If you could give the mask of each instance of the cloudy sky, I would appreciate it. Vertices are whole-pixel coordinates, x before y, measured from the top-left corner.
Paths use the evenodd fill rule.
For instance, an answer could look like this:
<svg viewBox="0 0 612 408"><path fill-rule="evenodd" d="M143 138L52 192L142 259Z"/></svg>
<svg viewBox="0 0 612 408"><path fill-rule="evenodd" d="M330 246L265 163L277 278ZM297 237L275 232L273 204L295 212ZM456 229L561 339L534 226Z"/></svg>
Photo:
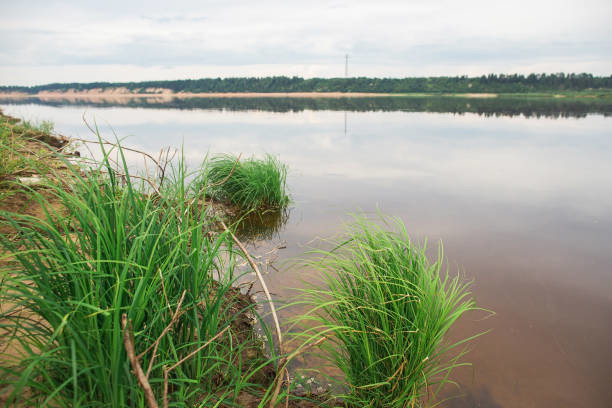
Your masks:
<svg viewBox="0 0 612 408"><path fill-rule="evenodd" d="M486 0L318 1L234 1L224 0L131 2L127 1L35 1L0 1L0 85L28 85L52 82L123 81L209 77L286 75L334 77L344 75L344 55L349 54L349 76L376 76L477 75L491 73L571 72L589 72L600 75L612 75L612 2L608 0L553 1L531 0L497 1Z"/></svg>

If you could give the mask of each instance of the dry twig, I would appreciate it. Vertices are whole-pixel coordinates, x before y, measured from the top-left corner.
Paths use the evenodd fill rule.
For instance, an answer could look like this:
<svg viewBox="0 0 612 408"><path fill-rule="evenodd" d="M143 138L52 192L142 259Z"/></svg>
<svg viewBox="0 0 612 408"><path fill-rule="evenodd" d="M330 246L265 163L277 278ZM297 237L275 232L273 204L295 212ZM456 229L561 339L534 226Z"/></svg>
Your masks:
<svg viewBox="0 0 612 408"><path fill-rule="evenodd" d="M282 384L281 380L283 373L286 375L287 381L287 388L291 387L290 386L290 379L287 367L290 361L298 355L305 352L311 348L316 346L322 343L327 337L322 337L315 342L314 342L296 350L286 358L281 359L279 366L280 367L275 379L275 390L272 397L270 401L269 407L272 408L274 407L278 398Z"/></svg>
<svg viewBox="0 0 612 408"><path fill-rule="evenodd" d="M270 306L273 317L274 322L279 344L279 350L282 354L282 336L279 322L275 307L273 302L269 291L261 273L259 269L254 261L244 246L232 232L231 232L223 221L220 222L224 230L228 232L234 241L239 247L247 259L249 263L254 271L263 289Z"/></svg>
<svg viewBox="0 0 612 408"><path fill-rule="evenodd" d="M95 135L99 137L99 141L90 141L92 140L74 138L71 140L79 141L84 143L88 143L103 144L112 146L117 147L119 143L113 143L102 139L100 135L96 124L95 129L91 126L85 117L85 113L84 111L82 118L83 121L91 132ZM161 166L159 162L152 156L146 152L131 148L123 147L121 148L124 150L130 151L141 154L147 157L155 163L160 170L163 177L165 171L165 167Z"/></svg>
<svg viewBox="0 0 612 408"><path fill-rule="evenodd" d="M190 353L172 366L168 368L165 365L163 368L164 384L163 407L166 408L168 407L168 374L173 370L205 348L222 335L231 327L227 325L224 329L219 332L200 347Z"/></svg>
<svg viewBox="0 0 612 408"><path fill-rule="evenodd" d="M136 375L138 382L144 393L149 408L157 408L159 407L147 378L144 373L135 352L132 336L132 331L131 322L128 322L127 314L125 312L122 316L122 327L124 331L124 345L131 365L134 373Z"/></svg>
<svg viewBox="0 0 612 408"><path fill-rule="evenodd" d="M154 362L159 344L164 335L166 334L175 323L178 318L183 314L179 313L183 301L186 294L186 290L184 290L173 315L170 322L162 332L155 342L137 357L139 359L145 354L153 347L153 353L150 360L146 375L148 379Z"/></svg>
<svg viewBox="0 0 612 408"><path fill-rule="evenodd" d="M282 335L279 321L274 304L269 291L261 273L258 267L244 246L228 228L222 220L221 224L241 250L254 271L263 289L270 306L271 311L273 318L278 339L279 353L282 354L283 352ZM283 374L288 375L287 364L289 360L288 358L281 358L279 365L280 369L275 379L276 384L274 393L270 402L270 408L274 407L279 394L282 383L281 379ZM296 353L295 352L289 357L293 358Z"/></svg>

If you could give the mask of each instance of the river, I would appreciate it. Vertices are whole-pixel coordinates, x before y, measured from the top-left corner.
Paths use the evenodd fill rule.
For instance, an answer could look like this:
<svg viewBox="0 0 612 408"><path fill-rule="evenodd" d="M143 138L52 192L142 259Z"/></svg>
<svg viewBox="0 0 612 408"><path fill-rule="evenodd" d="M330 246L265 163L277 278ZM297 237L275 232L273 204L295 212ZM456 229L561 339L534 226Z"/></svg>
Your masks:
<svg viewBox="0 0 612 408"><path fill-rule="evenodd" d="M270 268L267 277L272 291L281 299L293 297L290 287L299 287L309 272L283 268L283 261L303 254L308 248L317 246L317 238L333 236L341 232L350 212L362 211L375 217L378 211L401 218L415 241L427 239L431 247L442 241L449 270L473 281L472 290L479 306L496 312L493 316L475 313L460 320L452 335L459 336L492 330L474 342L466 359L474 365L454 372L464 395L445 404L449 407L604 407L612 401L612 119L609 108L560 105L558 101L543 108L510 103L504 108L496 101L461 101L451 103L351 102L288 102L259 106L254 102L153 106L113 106L1 102L0 107L7 114L31 120L52 120L59 134L92 139L82 120L83 114L110 139L114 131L126 144L155 154L164 146L182 147L188 163L195 166L209 153L273 154L289 166L288 184L293 202L286 224L258 248L278 248L277 269Z"/></svg>

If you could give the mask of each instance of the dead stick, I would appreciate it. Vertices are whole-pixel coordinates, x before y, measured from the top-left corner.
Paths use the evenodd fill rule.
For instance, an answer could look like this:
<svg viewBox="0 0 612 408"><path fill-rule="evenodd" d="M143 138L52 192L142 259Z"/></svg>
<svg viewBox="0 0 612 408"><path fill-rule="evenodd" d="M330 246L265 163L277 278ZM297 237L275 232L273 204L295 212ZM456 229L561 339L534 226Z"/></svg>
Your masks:
<svg viewBox="0 0 612 408"><path fill-rule="evenodd" d="M226 232L227 231L244 254L255 273L263 289L267 299L270 305L271 311L275 325L279 343L279 352L282 353L282 336L280 326L275 307L273 302L269 291L261 273L260 273L259 269L256 264L253 260L244 246L237 238L228 228L222 220L221 223Z"/></svg>
<svg viewBox="0 0 612 408"><path fill-rule="evenodd" d="M113 143L105 140L100 137L98 129L96 123L96 129L93 129L85 117L85 111L82 117L82 119L90 131L95 135L99 137L100 141L93 141L85 139L71 138L73 140L79 141L85 143L100 143L117 147L119 146L119 143ZM141 154L151 159L162 172L163 174L164 169L155 158L146 152L131 148L126 148L122 147L123 149Z"/></svg>
<svg viewBox="0 0 612 408"><path fill-rule="evenodd" d="M185 289L178 303L170 322L162 332L155 342L153 346L153 350L146 374L146 377L149 378L150 373L155 360L158 347L162 338L170 329L174 325L176 321L183 313L178 314L186 293ZM139 357L150 350L151 345L147 350L139 355Z"/></svg>
<svg viewBox="0 0 612 408"><path fill-rule="evenodd" d="M159 408L151 387L136 356L132 339L131 321L128 325L127 313L122 315L122 325L124 332L124 345L131 365L140 386L143 390L149 408Z"/></svg>
<svg viewBox="0 0 612 408"><path fill-rule="evenodd" d="M216 334L213 338L209 339L206 343L199 347L195 350L190 353L179 361L170 367L167 371L169 372L173 370L187 360L192 357L204 348L211 344L211 343L217 339L223 334L231 327L229 325L222 330Z"/></svg>
<svg viewBox="0 0 612 408"><path fill-rule="evenodd" d="M221 225L230 235L234 241L239 247L254 271L263 289L270 306L277 334L279 346L279 352L281 355L283 351L282 342L282 337L279 320L269 291L261 273L260 272L256 264L242 243L237 238L227 227L223 221L221 221ZM275 379L276 383L275 391L270 403L270 407L273 407L279 394L282 375L286 364L287 359L281 359L279 366L282 367L280 372Z"/></svg>
<svg viewBox="0 0 612 408"><path fill-rule="evenodd" d="M285 408L289 408L289 393L291 385L291 381L288 370L286 369L285 369L287 385L287 388L285 402Z"/></svg>
<svg viewBox="0 0 612 408"><path fill-rule="evenodd" d="M233 173L240 160L242 154L241 152L238 156L231 169L227 176L222 180L220 182L214 183L208 186L209 187L215 187L223 184L229 180Z"/></svg>
<svg viewBox="0 0 612 408"><path fill-rule="evenodd" d="M164 384L163 401L163 408L168 408L168 372L166 364L165 366L164 364L163 369Z"/></svg>
<svg viewBox="0 0 612 408"><path fill-rule="evenodd" d="M289 374L287 368L290 361L298 355L305 352L311 348L316 346L322 343L327 337L322 337L315 342L305 346L296 350L290 355L279 362L280 369L276 376L275 381L275 389L269 405L270 408L274 407L278 398L282 384L281 379L284 372L289 380Z"/></svg>
<svg viewBox="0 0 612 408"><path fill-rule="evenodd" d="M169 368L164 365L163 369L164 383L163 406L164 408L168 408L168 380L169 372L173 370L181 364L187 360L206 347L218 338L231 327L227 326L204 344L173 365Z"/></svg>

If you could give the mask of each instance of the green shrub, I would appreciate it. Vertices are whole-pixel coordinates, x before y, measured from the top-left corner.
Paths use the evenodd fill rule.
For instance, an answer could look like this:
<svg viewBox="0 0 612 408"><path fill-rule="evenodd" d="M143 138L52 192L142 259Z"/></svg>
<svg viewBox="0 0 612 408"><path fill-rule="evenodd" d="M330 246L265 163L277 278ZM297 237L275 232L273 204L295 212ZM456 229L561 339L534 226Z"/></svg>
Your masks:
<svg viewBox="0 0 612 408"><path fill-rule="evenodd" d="M420 406L426 396L435 395L454 367L461 365L457 360L464 352L445 358L445 354L463 342L447 345L443 343L444 336L452 325L462 314L475 308L475 304L467 290L469 286L456 277L452 278L441 270L442 259L440 250L438 261L428 262L424 249L412 244L401 221L382 218L391 231L387 231L363 217L357 217L356 222L350 226L347 236L330 251L316 251L319 257L311 263L324 278L325 286L315 286L305 289L306 303L314 306L313 311L304 317L317 322L312 332L333 332L327 343L327 355L345 376L347 392L343 397L350 407L405 407Z"/></svg>
<svg viewBox="0 0 612 408"><path fill-rule="evenodd" d="M251 158L239 161L237 157L229 155L214 156L209 162L207 175L208 187L208 193L215 199L228 202L244 210L266 209L278 210L286 208L290 201L286 191L286 181L287 167L271 155L266 155L264 159Z"/></svg>

